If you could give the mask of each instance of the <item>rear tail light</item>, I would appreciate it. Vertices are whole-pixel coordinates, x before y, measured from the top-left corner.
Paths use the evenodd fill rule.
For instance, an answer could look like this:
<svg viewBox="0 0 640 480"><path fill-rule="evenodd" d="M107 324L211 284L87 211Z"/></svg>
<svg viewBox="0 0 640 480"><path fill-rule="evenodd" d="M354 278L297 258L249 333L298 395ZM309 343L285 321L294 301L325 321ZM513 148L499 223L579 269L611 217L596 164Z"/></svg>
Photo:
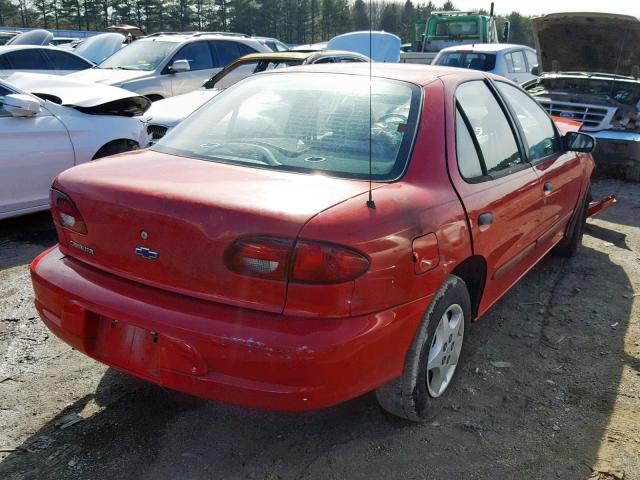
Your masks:
<svg viewBox="0 0 640 480"><path fill-rule="evenodd" d="M340 283L352 280L364 273L369 268L369 260L363 255L351 249L337 245L327 243L303 240L296 243L294 248L294 240L269 237L251 237L238 240L230 247L226 255L225 262L229 269L239 274L274 280L290 280L291 282L313 284L327 284Z"/></svg>
<svg viewBox="0 0 640 480"><path fill-rule="evenodd" d="M291 280L294 282L319 284L340 283L354 279L362 274L368 269L369 261L365 256L353 250L340 246L331 244L309 241L299 241L296 246Z"/></svg>
<svg viewBox="0 0 640 480"><path fill-rule="evenodd" d="M64 228L83 235L87 233L87 227L78 209L71 199L65 194L55 189L51 189L50 194L50 199L51 209L54 220Z"/></svg>

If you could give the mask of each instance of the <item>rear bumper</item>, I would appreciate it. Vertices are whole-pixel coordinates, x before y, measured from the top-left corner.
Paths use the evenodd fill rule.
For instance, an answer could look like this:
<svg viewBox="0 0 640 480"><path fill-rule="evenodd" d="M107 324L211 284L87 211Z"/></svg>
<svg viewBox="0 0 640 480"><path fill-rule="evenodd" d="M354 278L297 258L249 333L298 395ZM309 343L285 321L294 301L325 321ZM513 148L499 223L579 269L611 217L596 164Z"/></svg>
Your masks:
<svg viewBox="0 0 640 480"><path fill-rule="evenodd" d="M38 313L51 331L74 348L110 366L148 381L197 396L266 409L295 411L321 408L350 399L380 386L401 373L406 353L431 296L370 315L339 319L316 319L278 315L233 307L166 292L105 273L64 255L55 246L34 260L31 271Z"/></svg>

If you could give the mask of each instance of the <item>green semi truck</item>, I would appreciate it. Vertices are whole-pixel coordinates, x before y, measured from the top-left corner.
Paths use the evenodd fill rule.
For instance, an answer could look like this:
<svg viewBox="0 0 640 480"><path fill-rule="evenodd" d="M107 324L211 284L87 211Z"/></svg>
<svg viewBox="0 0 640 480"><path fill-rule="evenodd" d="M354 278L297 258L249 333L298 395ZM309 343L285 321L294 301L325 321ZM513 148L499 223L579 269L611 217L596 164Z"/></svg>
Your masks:
<svg viewBox="0 0 640 480"><path fill-rule="evenodd" d="M479 43L499 43L508 39L509 23L505 23L501 38L498 35L495 18L493 14L494 5L492 2L489 16L475 12L450 11L432 12L427 19L415 21L411 35L411 43L407 51L401 54L401 62L430 64L440 50L447 47L459 45Z"/></svg>

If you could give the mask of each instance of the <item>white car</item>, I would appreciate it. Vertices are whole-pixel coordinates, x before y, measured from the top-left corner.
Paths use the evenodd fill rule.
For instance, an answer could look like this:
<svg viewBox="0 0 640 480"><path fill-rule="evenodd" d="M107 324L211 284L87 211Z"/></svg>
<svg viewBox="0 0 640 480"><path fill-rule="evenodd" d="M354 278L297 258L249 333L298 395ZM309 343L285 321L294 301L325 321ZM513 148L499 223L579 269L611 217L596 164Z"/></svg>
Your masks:
<svg viewBox="0 0 640 480"><path fill-rule="evenodd" d="M0 46L0 78L5 78L16 72L37 73L53 75L65 75L91 68L94 64L82 57L71 52L54 47L27 45L12 45L8 46Z"/></svg>
<svg viewBox="0 0 640 480"><path fill-rule="evenodd" d="M530 72L538 63L536 51L528 46L511 44L492 43L487 44L459 45L442 49L435 58L432 65L447 66L479 70L502 76L519 84L537 77Z"/></svg>
<svg viewBox="0 0 640 480"><path fill-rule="evenodd" d="M0 80L0 195L0 219L47 209L50 184L59 173L75 165L109 155L148 146L148 138L142 123L133 115L141 115L149 106L151 102L142 96L117 88L79 82L49 75L14 74L6 81Z"/></svg>
<svg viewBox="0 0 640 480"><path fill-rule="evenodd" d="M154 34L136 41L118 51L94 68L89 70L72 74L73 78L84 81L94 82L121 87L148 97L153 101L189 92L198 89L206 79L239 57L251 53L272 51L258 39L239 36L229 36L217 34L197 33L195 34Z"/></svg>

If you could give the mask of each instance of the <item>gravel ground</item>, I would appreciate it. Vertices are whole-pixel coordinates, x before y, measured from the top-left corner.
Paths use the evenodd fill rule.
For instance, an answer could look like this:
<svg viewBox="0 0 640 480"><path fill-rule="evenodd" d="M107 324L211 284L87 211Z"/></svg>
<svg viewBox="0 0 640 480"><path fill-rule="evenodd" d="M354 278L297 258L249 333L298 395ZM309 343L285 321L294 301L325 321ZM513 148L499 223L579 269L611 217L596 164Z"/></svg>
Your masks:
<svg viewBox="0 0 640 480"><path fill-rule="evenodd" d="M468 359L446 399L443 413L430 425L409 424L383 413L371 393L337 407L306 414L276 414L205 401L137 381L84 357L58 340L41 323L34 308L27 264L56 239L47 213L0 223L0 479L117 479L203 478L295 479L446 478L485 479L505 478L640 479L640 185L605 180L594 183L594 194L616 193L620 202L588 223L582 251L571 261L548 256L472 328L467 341Z"/></svg>

